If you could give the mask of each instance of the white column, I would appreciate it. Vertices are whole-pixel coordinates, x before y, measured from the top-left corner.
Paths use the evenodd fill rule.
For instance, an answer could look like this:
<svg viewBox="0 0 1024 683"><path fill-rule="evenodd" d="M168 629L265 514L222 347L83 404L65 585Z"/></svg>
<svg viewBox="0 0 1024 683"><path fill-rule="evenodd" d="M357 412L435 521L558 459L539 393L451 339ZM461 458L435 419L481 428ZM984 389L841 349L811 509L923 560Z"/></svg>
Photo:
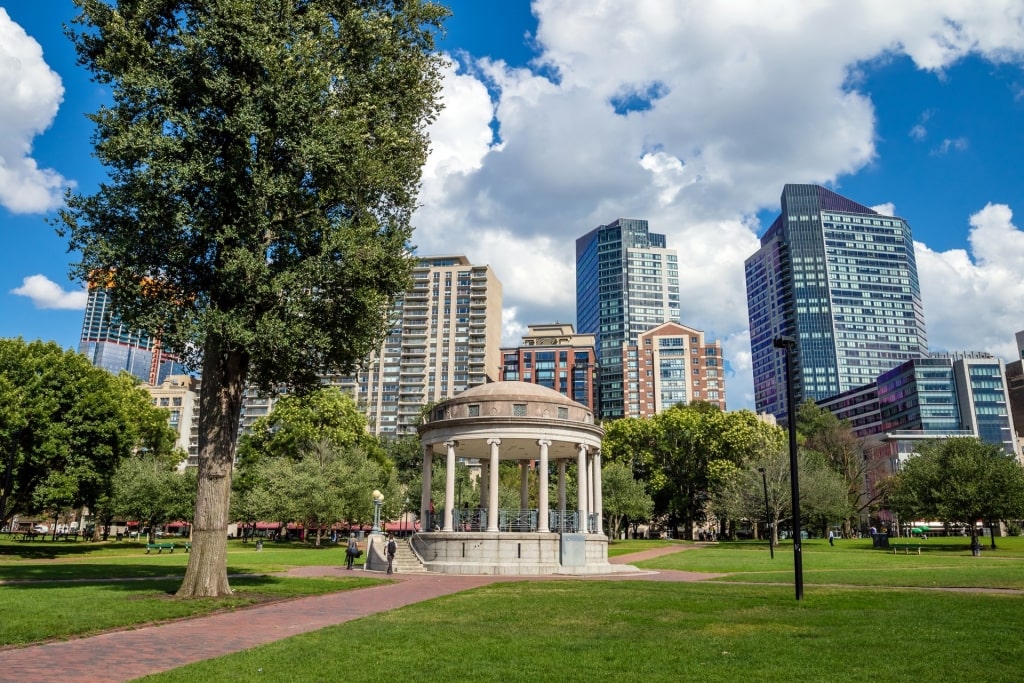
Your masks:
<svg viewBox="0 0 1024 683"><path fill-rule="evenodd" d="M539 475L538 516L538 522L537 531L542 533L549 532L548 491L549 482L548 479L548 449L551 444L550 440L537 440L540 447Z"/></svg>
<svg viewBox="0 0 1024 683"><path fill-rule="evenodd" d="M487 527L487 532L498 532L499 512L499 449L501 443L500 439L489 439L487 443L490 445L489 482L488 494L489 492Z"/></svg>
<svg viewBox="0 0 1024 683"><path fill-rule="evenodd" d="M520 509L525 510L529 508L529 484L528 477L530 460L523 460L520 465L520 474L521 478L520 487Z"/></svg>
<svg viewBox="0 0 1024 683"><path fill-rule="evenodd" d="M596 533L603 534L603 506L602 483L601 458L601 450L596 450L594 454L594 511L597 516L597 522Z"/></svg>
<svg viewBox="0 0 1024 683"><path fill-rule="evenodd" d="M593 454L588 451L587 462L587 474L588 508L588 512L593 514L595 507L594 478L594 467ZM589 516L588 514L587 525L588 532L592 532L594 530L589 527Z"/></svg>
<svg viewBox="0 0 1024 683"><path fill-rule="evenodd" d="M587 493L588 486L587 477L587 446L584 444L578 444L577 468L578 490L578 501L577 510L579 517L579 526L578 531L585 531L588 508Z"/></svg>
<svg viewBox="0 0 1024 683"><path fill-rule="evenodd" d="M455 502L455 449L458 443L454 441L443 442L447 449L445 481L444 521L442 531L449 532L453 532L453 509Z"/></svg>
<svg viewBox="0 0 1024 683"><path fill-rule="evenodd" d="M424 445L423 450L422 480L421 495L421 512L420 516L421 524L421 531L428 531L432 530L433 520L428 521L430 509L432 482L432 465L433 445Z"/></svg>

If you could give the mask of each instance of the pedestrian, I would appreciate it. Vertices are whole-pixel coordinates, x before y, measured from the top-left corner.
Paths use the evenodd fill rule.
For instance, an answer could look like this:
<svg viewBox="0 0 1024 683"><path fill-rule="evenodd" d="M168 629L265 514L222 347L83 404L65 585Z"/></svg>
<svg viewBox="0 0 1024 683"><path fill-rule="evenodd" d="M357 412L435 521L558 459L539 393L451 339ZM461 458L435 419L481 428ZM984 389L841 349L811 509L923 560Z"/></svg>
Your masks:
<svg viewBox="0 0 1024 683"><path fill-rule="evenodd" d="M830 546L834 546L834 532L831 530L829 530L828 537L828 541Z"/></svg>
<svg viewBox="0 0 1024 683"><path fill-rule="evenodd" d="M981 543L979 538L976 533L972 537L971 547L972 555L975 557L980 557L981 549Z"/></svg>
<svg viewBox="0 0 1024 683"><path fill-rule="evenodd" d="M346 567L349 571L353 569L354 560L359 556L359 552L358 543L354 535L350 535L349 538L346 551Z"/></svg>
<svg viewBox="0 0 1024 683"><path fill-rule="evenodd" d="M392 534L389 534L386 546L387 566L386 574L392 574L394 569L394 559L397 552L397 544Z"/></svg>

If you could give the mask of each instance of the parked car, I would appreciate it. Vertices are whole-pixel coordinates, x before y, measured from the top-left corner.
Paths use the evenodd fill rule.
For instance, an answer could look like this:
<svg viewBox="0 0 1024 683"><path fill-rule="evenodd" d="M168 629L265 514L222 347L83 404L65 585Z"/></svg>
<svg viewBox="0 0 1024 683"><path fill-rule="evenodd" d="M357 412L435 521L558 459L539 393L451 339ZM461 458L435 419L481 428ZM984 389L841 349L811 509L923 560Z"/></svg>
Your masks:
<svg viewBox="0 0 1024 683"><path fill-rule="evenodd" d="M40 534L44 534L48 533L49 529L46 525L37 524L33 527L33 531Z"/></svg>

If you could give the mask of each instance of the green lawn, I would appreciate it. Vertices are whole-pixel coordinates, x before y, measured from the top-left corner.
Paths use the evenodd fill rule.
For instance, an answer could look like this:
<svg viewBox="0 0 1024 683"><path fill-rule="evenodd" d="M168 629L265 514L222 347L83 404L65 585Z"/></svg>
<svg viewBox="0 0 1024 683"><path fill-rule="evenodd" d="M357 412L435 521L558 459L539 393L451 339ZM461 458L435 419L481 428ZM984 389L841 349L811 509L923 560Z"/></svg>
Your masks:
<svg viewBox="0 0 1024 683"><path fill-rule="evenodd" d="M711 681L1012 681L1020 680L1019 661L1024 655L1024 601L1021 597L891 590L885 591L823 587L809 591L802 602L795 601L789 587L718 584L678 584L638 581L560 581L497 584L355 621L147 678L154 681L323 681L344 679L341 669L350 665L393 681L478 681L482 682Z"/></svg>
<svg viewBox="0 0 1024 683"><path fill-rule="evenodd" d="M317 565L343 565L345 560L343 545L316 549L304 544L265 544L263 552L256 552L254 544L229 541L228 569L236 595L222 599L183 601L173 599L190 556L180 548L173 553L145 554L145 543L127 541L98 543L55 541L14 541L0 540L0 579L8 583L0 586L0 603L3 607L3 617L0 621L0 646L85 635L110 629L237 608L259 602L359 588L382 583L376 578L303 579L266 576L293 567ZM112 582L108 579L136 579L131 581Z"/></svg>
<svg viewBox="0 0 1024 683"><path fill-rule="evenodd" d="M872 548L870 540L839 541L831 548L825 540L812 540L801 543L804 585L834 584L879 587L979 587L1024 589L1024 537L997 538L997 550L991 552L986 545L980 558L972 558L967 539L930 539L921 543L922 555L898 553ZM677 553L638 563L641 568L723 573L730 573L722 582L794 583L793 544L777 546L772 560L765 543L722 543L693 552Z"/></svg>

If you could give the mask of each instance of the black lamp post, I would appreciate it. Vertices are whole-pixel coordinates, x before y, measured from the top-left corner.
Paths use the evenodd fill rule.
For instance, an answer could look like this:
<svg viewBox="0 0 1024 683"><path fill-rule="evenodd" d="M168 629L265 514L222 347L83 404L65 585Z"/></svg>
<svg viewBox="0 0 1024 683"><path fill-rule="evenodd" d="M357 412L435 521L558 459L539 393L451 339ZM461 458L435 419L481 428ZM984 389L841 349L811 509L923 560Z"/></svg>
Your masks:
<svg viewBox="0 0 1024 683"><path fill-rule="evenodd" d="M759 466L758 470L762 477L765 503L766 513L766 529L768 536L770 551L770 555L771 559L774 559L773 538L771 530L771 519L770 512L765 468Z"/></svg>
<svg viewBox="0 0 1024 683"><path fill-rule="evenodd" d="M796 600L802 600L803 594L801 533L797 453L795 399L793 381L793 355L796 349L796 342L794 338L789 336L783 336L773 340L773 346L785 350L785 363L787 398L787 416L789 439L789 448L791 479L791 490L793 521L794 562Z"/></svg>

